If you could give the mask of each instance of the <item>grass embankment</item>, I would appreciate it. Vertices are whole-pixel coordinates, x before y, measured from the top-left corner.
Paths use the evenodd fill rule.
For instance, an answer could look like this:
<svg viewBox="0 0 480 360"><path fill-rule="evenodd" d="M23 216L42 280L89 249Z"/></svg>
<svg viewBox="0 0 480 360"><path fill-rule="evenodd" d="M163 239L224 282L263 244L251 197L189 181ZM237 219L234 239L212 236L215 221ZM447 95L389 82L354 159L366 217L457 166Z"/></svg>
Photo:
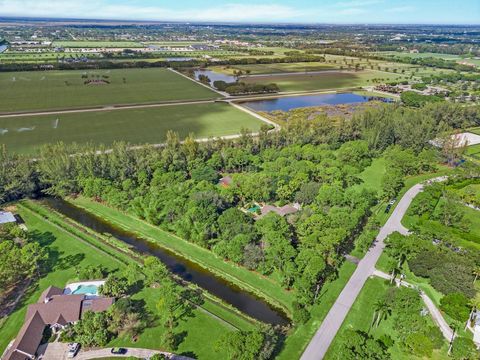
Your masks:
<svg viewBox="0 0 480 360"><path fill-rule="evenodd" d="M318 301L311 309L311 319L305 324L296 326L288 336L285 342L284 347L278 357L279 360L299 359L304 350L328 313L331 307L334 303L355 270L356 266L349 262L345 262L339 270L337 279L324 285L320 293Z"/></svg>
<svg viewBox="0 0 480 360"><path fill-rule="evenodd" d="M473 145L466 148L465 155L466 155L472 158L476 161L480 161L480 144L476 144L478 145ZM480 134L480 130L476 130L479 132Z"/></svg>
<svg viewBox="0 0 480 360"><path fill-rule="evenodd" d="M68 144L75 143L81 144L90 143L110 145L116 141L123 141L135 144L156 144L163 143L169 130L177 132L182 139L192 133L198 138L212 137L237 134L244 128L254 131L258 131L263 123L254 117L226 103L206 103L204 104L176 105L148 108L143 108L47 115L0 118L0 138L9 150L20 153L34 153L37 148L43 144L62 141Z"/></svg>
<svg viewBox="0 0 480 360"><path fill-rule="evenodd" d="M342 345L342 337L347 329L354 330L360 330L368 333L372 336L378 339L383 335L388 335L394 340L398 339L394 326L394 319L395 313L393 313L385 320L381 321L378 328L371 328L372 319L375 310L374 305L377 300L386 293L390 285L384 279L376 278L368 279L342 325L327 353L325 359L329 360L334 359L340 359L335 355L339 353L339 349ZM390 350L392 359L398 360L417 359L415 356L405 353L397 341ZM446 352L447 343L441 350L434 351L431 359L448 359ZM434 326L433 320L429 316L428 320L431 326Z"/></svg>
<svg viewBox="0 0 480 360"><path fill-rule="evenodd" d="M25 200L18 204L33 212L54 226L69 233L79 241L87 243L125 265L132 262L143 264L143 256L134 250L128 245L112 236L98 233L61 214L49 207L44 205L37 201ZM248 317L237 309L217 298L213 295L204 291L194 284L185 282L177 277L178 282L192 289L201 291L205 301L199 308L205 312L217 317L234 328L241 329L250 327L257 321Z"/></svg>
<svg viewBox="0 0 480 360"><path fill-rule="evenodd" d="M75 199L69 199L72 203L121 228L133 232L143 238L161 246L215 274L256 295L261 297L271 304L281 308L289 315L291 310L291 304L293 300L293 293L285 290L277 283L270 278L266 277L230 262L228 262L212 253L211 251L189 242L135 217L104 205L84 197L79 197Z"/></svg>
<svg viewBox="0 0 480 360"><path fill-rule="evenodd" d="M242 78L242 81L249 83L275 83L279 86L280 90L285 92L292 91L308 91L334 89L346 89L369 85L373 79L383 79L382 82L395 80L400 78L400 75L392 73L381 72L372 70L367 70L363 71L348 71L328 72L317 74L307 74L279 75L270 75Z"/></svg>
<svg viewBox="0 0 480 360"><path fill-rule="evenodd" d="M62 287L68 282L77 280L77 269L90 265L94 266L101 265L111 270L121 269L125 266L124 262L112 256L101 248L92 244L100 245L98 239L85 234L82 236L89 237L89 242L68 231L69 225L64 223L62 228L51 222L47 221L20 203L18 210L35 239L49 251L49 262L52 267L35 285L31 286L14 312L3 321L0 330L0 354L4 350L8 343L15 337L23 323L28 305L37 301L41 293L50 285ZM200 308L193 310L193 316L180 321L177 331L185 336L179 347L177 353L193 353L200 359L222 359L222 354L213 350L216 339L224 333L232 331L233 327ZM155 323L140 335L138 341L134 343L129 339L115 339L109 346L120 346L141 347L159 349L159 339L164 329ZM207 299L204 307L219 317L225 317L228 322L241 329L250 329L252 325L245 320L211 302ZM134 298L145 301L147 311L156 314L156 303L160 296L158 289L147 288L134 295ZM62 219L58 216L56 222L60 223ZM49 219L55 218L55 213Z"/></svg>
<svg viewBox="0 0 480 360"><path fill-rule="evenodd" d="M57 109L80 108L124 104L141 104L168 101L210 99L219 98L218 94L167 69L155 68L147 69L124 69L77 71L54 71L10 72L0 73L0 112L28 111ZM85 81L97 81L86 85Z"/></svg>

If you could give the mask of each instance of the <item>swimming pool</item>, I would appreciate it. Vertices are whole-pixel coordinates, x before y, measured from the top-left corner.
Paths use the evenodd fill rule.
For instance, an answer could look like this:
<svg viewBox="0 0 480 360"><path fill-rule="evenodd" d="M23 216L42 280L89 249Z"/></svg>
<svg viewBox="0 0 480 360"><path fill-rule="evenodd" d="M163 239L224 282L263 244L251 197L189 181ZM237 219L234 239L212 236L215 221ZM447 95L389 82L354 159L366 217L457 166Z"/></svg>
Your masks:
<svg viewBox="0 0 480 360"><path fill-rule="evenodd" d="M98 295L98 286L96 285L79 285L76 289L72 291L72 294L77 294L94 295Z"/></svg>
<svg viewBox="0 0 480 360"><path fill-rule="evenodd" d="M67 284L65 288L63 293L66 295L78 295L95 296L99 296L98 288L106 282L103 280L94 280L92 281L84 281Z"/></svg>

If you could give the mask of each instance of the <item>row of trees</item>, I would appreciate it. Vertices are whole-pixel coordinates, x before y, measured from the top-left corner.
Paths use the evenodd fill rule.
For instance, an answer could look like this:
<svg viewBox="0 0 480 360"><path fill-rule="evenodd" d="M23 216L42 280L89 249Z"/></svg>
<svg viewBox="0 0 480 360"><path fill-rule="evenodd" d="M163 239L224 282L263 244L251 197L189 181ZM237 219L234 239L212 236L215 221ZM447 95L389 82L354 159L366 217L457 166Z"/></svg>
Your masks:
<svg viewBox="0 0 480 360"><path fill-rule="evenodd" d="M220 91L224 91L231 95L257 94L268 93L274 93L279 91L278 85L274 83L266 84L255 84L257 83L250 84L242 82L238 82L228 83L224 81L215 81L213 84L214 87Z"/></svg>

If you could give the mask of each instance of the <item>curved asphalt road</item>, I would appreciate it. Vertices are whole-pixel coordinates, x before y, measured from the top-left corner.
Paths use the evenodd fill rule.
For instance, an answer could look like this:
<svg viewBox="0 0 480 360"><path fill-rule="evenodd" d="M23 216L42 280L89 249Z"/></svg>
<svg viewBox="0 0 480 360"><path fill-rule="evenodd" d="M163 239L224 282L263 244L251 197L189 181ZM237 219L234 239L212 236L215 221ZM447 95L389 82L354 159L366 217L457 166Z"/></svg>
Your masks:
<svg viewBox="0 0 480 360"><path fill-rule="evenodd" d="M397 231L402 234L408 234L408 230L400 223L414 197L423 190L423 184L417 184L408 190L402 198L383 227L381 228L373 246L359 263L355 271L334 304L302 355L301 360L319 360L323 358L328 349L367 279L375 272L375 265L385 246L384 241L387 236L392 233ZM431 181L441 181L445 178L438 178Z"/></svg>

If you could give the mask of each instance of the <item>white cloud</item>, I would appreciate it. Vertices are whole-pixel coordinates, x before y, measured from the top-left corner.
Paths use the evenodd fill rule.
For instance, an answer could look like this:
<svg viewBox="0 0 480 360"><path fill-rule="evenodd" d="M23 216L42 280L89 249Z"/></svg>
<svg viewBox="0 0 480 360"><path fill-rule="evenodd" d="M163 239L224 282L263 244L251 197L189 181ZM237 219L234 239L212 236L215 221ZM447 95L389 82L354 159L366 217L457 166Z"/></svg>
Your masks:
<svg viewBox="0 0 480 360"><path fill-rule="evenodd" d="M104 19L149 20L168 20L179 21L183 20L200 21L253 21L278 21L299 18L309 13L287 6L270 4L225 4L209 8L202 7L183 10L174 10L159 6L142 6L138 4L118 5L111 5L104 1L91 1L71 0L67 1L55 0L0 0L0 14L6 16L66 17L73 18Z"/></svg>

